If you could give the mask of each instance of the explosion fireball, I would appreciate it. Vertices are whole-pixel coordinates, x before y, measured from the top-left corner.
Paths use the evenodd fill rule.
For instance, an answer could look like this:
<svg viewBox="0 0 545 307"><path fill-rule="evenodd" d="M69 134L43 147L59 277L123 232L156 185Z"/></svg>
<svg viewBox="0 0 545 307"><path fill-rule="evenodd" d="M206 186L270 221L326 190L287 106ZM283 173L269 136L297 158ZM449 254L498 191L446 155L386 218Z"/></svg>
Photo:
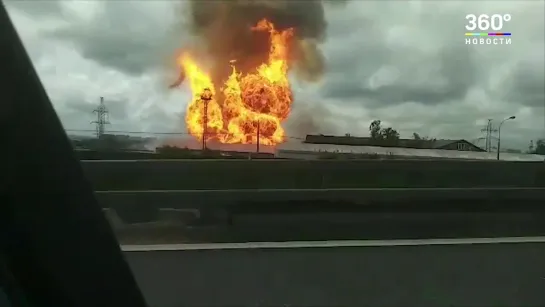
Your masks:
<svg viewBox="0 0 545 307"><path fill-rule="evenodd" d="M207 140L215 139L223 143L233 144L237 143L246 144L276 145L285 141L285 133L281 123L286 120L290 112L293 98L289 82L287 77L288 67L289 44L293 33L292 27L282 31L276 31L274 24L266 19L262 19L250 30L264 32L269 35L269 49L267 61L259 66L252 72L244 73L237 71L236 58L225 64L231 66L231 73L220 87L216 88L212 77L199 67L189 53L182 54L178 59L178 64L182 70L183 78L189 83L192 94L192 100L188 106L185 120L189 133L200 140L203 136Z"/></svg>
<svg viewBox="0 0 545 307"><path fill-rule="evenodd" d="M295 118L285 121L293 109L293 97L287 77L287 73L301 81L315 82L320 80L325 70L325 59L319 45L326 39L325 3L342 3L342 0L329 1L323 0L220 0L216 1L186 0L180 8L185 20L179 24L193 36L188 49L177 58L177 67L181 73L178 79L171 87L177 87L184 82L191 87L192 97L186 112L186 125L190 134L197 138L232 144L252 144L275 145L286 140L284 128L289 128L291 132L300 135L302 131L292 131L299 120L320 115L306 113ZM321 121L320 117L312 121Z"/></svg>

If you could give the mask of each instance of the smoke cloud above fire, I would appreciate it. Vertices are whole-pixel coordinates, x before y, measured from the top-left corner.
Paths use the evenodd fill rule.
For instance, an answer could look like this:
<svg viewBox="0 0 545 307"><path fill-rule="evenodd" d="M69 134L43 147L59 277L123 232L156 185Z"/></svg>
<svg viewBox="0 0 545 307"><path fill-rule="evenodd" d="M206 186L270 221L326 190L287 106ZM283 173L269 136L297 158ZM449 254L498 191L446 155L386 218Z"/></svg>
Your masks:
<svg viewBox="0 0 545 307"><path fill-rule="evenodd" d="M244 73L250 72L266 61L269 54L269 47L268 36L248 30L264 17L273 23L278 32L293 27L294 35L290 47L289 65L297 74L299 78L310 81L318 80L323 74L325 67L324 58L318 45L325 40L326 23L323 2L319 0L296 1L292 0L247 0L213 1L191 0L189 4L191 28L203 41L209 55L213 58L216 65L213 70L213 77L215 81L223 80L231 73L230 66L225 64L232 60L237 60L237 69Z"/></svg>
<svg viewBox="0 0 545 307"><path fill-rule="evenodd" d="M287 138L283 124L289 117L294 99L288 73L295 72L299 80L316 81L323 75L325 68L324 58L318 45L325 40L327 22L325 18L324 3L320 0L297 1L293 0L246 0L214 1L188 0L185 13L189 12L189 28L198 38L197 43L184 47L177 59L181 72L178 79L171 87L176 88L184 82L191 86L192 98L187 108L185 120L189 133L199 139L214 140L228 144L260 144L273 145L285 142Z"/></svg>

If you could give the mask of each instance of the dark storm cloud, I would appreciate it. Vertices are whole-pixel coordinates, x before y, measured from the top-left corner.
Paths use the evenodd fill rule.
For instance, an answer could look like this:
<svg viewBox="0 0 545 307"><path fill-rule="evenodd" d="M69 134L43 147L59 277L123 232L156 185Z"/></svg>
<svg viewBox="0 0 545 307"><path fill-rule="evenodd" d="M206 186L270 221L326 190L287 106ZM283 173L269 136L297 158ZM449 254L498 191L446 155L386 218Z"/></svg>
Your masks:
<svg viewBox="0 0 545 307"><path fill-rule="evenodd" d="M503 84L501 93L505 96L502 98L508 101L522 104L531 107L545 107L545 72L544 68L539 66L539 62L523 62L518 64L509 78L507 78Z"/></svg>
<svg viewBox="0 0 545 307"><path fill-rule="evenodd" d="M218 29L210 29L213 30L218 30L218 34L224 33L228 36L232 31L239 34L244 33L261 19L266 18L273 22L280 30L290 28L297 28L296 35L301 38L312 38L322 40L325 38L326 23L323 4L321 0L294 1L295 0L242 0L220 1L212 1L190 0L191 4L190 6L192 19L194 28L197 32L207 32L219 19L223 19L220 24L226 26L231 24L232 28Z"/></svg>
<svg viewBox="0 0 545 307"><path fill-rule="evenodd" d="M384 77L394 79L387 84L378 86L373 85L373 74L380 72L380 64L372 65L369 70L354 64L355 58L346 58L340 66L344 67L344 73L333 78L322 89L323 97L340 99L346 101L367 100L371 103L375 103L379 105L390 104L400 104L406 102L416 101L426 104L438 104L449 101L463 98L474 83L475 75L474 65L470 53L466 47L447 46L434 58L428 58L412 63L405 63L397 67L390 67L389 69L393 75ZM382 58L388 57L388 50L383 50ZM423 75L427 78L419 80L413 79ZM434 83L439 80L439 84Z"/></svg>
<svg viewBox="0 0 545 307"><path fill-rule="evenodd" d="M177 37L172 35L161 16L150 17L150 11L146 10L147 7L126 5L125 1L116 1L108 2L104 1L104 6L92 21L78 23L68 27L63 27L45 34L52 39L60 39L71 43L80 53L83 57L96 62L104 66L113 68L131 75L140 75L167 62L166 58L172 55L181 41L182 33Z"/></svg>
<svg viewBox="0 0 545 307"><path fill-rule="evenodd" d="M150 11L139 5L132 6L123 1L114 1L101 3L104 7L98 11L93 20L57 29L46 34L53 39L59 39L72 43L81 55L106 67L110 67L132 75L140 75L158 67L167 65L178 49L184 46L191 38L190 27L197 34L206 39L211 54L227 63L234 57L238 58L238 65L242 66L251 53L261 48L257 45L245 43L248 31L259 19L266 17L276 23L278 28L297 27L296 37L302 40L293 46L293 55L299 59L295 66L304 78L314 80L322 74L325 68L324 60L318 44L324 40L327 23L324 16L324 8L320 0L297 1L291 0L273 1L269 0L235 0L231 1L193 1L165 2L171 6L169 10L158 11L156 15L151 14L151 8L167 7L158 1L156 5L149 5ZM41 9L15 3L15 8L34 14L45 14L46 9L53 14L56 10L61 17L59 4L51 4ZM346 0L337 0L329 4L343 4ZM166 18L168 14L173 14L172 19ZM165 19L158 15L164 13ZM230 65L224 65L228 71Z"/></svg>
<svg viewBox="0 0 545 307"><path fill-rule="evenodd" d="M367 101L366 106L378 106L386 104L401 104L408 101L416 101L425 104L438 104L455 99L463 99L476 78L475 63L470 46L461 45L459 41L453 41L449 44L443 45L438 44L436 52L429 54L419 48L416 41L410 46L401 44L394 46L390 46L388 29L381 28L378 22L379 18L372 16L363 17L341 21L332 26L332 37L338 36L345 38L341 40L334 40L335 46L325 51L332 51L328 60L330 66L327 77L327 82L321 91L324 97L351 102L358 102ZM354 26L358 22L358 26L353 33L347 30ZM415 37L415 41L420 37Z"/></svg>

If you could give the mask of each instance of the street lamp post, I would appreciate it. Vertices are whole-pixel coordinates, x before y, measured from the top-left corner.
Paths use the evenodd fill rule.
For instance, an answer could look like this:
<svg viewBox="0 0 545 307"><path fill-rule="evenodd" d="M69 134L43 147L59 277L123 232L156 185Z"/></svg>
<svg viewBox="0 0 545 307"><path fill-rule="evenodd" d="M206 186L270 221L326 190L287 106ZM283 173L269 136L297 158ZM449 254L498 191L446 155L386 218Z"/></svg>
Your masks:
<svg viewBox="0 0 545 307"><path fill-rule="evenodd" d="M211 99L212 101L212 92L209 88L205 88L202 93L200 97L200 98L204 105L203 108L203 121L202 142L202 150L205 151L206 149L206 136L208 120L208 114L207 116L208 110L208 104Z"/></svg>
<svg viewBox="0 0 545 307"><path fill-rule="evenodd" d="M501 135L501 127L504 122L508 120L512 120L516 118L515 116L511 116L502 120L498 127L498 133L497 150L497 160L500 160L500 153Z"/></svg>
<svg viewBox="0 0 545 307"><path fill-rule="evenodd" d="M260 151L260 122L258 118L257 123L257 142L256 153L259 153Z"/></svg>

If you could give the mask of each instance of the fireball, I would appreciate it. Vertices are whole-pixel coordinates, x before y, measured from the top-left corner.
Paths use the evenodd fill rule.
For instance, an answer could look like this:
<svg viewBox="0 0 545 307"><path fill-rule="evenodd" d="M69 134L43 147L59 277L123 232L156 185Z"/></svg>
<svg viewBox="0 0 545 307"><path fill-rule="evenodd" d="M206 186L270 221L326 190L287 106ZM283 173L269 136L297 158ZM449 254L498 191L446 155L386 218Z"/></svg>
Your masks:
<svg viewBox="0 0 545 307"><path fill-rule="evenodd" d="M288 43L293 34L293 28L278 32L272 23L263 18L250 30L267 32L269 36L270 48L267 61L259 66L252 72L244 74L237 71L237 62L235 58L224 65L231 65L231 73L218 89L213 82L211 76L204 71L188 53L182 54L177 60L185 80L189 84L192 94L192 99L187 108L185 121L189 133L196 138L209 140L214 139L226 144L252 144L275 145L285 141L285 132L281 124L287 119L291 109L293 96L287 76L288 70Z"/></svg>

